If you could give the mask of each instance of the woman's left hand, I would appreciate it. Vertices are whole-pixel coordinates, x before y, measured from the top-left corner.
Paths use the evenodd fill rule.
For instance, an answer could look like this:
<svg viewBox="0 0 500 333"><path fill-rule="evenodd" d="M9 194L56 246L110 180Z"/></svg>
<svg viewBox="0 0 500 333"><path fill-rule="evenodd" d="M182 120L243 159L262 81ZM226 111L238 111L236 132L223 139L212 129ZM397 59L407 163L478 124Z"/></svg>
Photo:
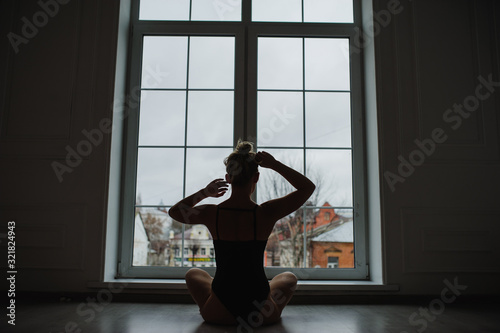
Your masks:
<svg viewBox="0 0 500 333"><path fill-rule="evenodd" d="M228 183L222 179L220 178L214 180L207 185L203 191L207 196L208 197L216 197L214 198L220 197L225 194L228 189Z"/></svg>

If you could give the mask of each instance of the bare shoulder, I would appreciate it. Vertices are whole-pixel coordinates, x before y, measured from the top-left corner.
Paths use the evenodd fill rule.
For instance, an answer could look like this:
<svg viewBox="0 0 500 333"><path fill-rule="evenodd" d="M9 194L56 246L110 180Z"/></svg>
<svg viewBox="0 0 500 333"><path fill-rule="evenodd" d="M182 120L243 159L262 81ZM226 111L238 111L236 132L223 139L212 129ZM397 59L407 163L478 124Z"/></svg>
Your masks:
<svg viewBox="0 0 500 333"><path fill-rule="evenodd" d="M267 203L263 203L263 204L257 206L257 215L260 222L260 225L263 225L265 229L266 233L270 234L272 231L275 224L277 220L274 215L272 209Z"/></svg>
<svg viewBox="0 0 500 333"><path fill-rule="evenodd" d="M181 210L181 214L179 222L187 224L202 224L208 226L214 223L216 208L218 206L211 204L207 204L203 205L199 205L191 208L185 208Z"/></svg>
<svg viewBox="0 0 500 333"><path fill-rule="evenodd" d="M270 220L276 221L280 219L282 214L281 214L280 210L284 205L279 203L277 199L275 199L263 203L260 205L260 209L263 217L267 220L272 221Z"/></svg>
<svg viewBox="0 0 500 333"><path fill-rule="evenodd" d="M204 221L202 224L206 225L213 224L215 220L215 216L217 207L217 205L211 204L205 204L207 205L202 205L195 207L198 208L199 206L200 218L200 219Z"/></svg>

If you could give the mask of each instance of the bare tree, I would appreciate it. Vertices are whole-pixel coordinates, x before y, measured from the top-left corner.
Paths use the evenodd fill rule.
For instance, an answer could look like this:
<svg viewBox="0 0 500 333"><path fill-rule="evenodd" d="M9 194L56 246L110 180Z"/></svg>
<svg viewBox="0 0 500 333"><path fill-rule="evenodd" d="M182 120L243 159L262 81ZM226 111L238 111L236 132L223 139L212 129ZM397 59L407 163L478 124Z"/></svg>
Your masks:
<svg viewBox="0 0 500 333"><path fill-rule="evenodd" d="M263 201L267 201L276 198L284 196L295 190L295 188L278 173L273 171L266 171L259 182L262 186L259 195ZM319 199L329 197L334 190L334 180L328 180L316 169L309 165L306 168L306 176L316 185L316 189L309 199L307 205L318 206L324 204L319 202ZM300 170L300 162L295 160L295 161L284 159L283 163L296 170Z"/></svg>
<svg viewBox="0 0 500 333"><path fill-rule="evenodd" d="M173 219L171 219L171 221L170 230L174 231L174 234L178 234L178 233L182 232L182 228L183 224ZM168 220L170 218L168 214L168 210L164 207L158 207L157 210L163 213L164 213Z"/></svg>
<svg viewBox="0 0 500 333"><path fill-rule="evenodd" d="M144 226L150 238L150 240L155 240L163 236L162 228L163 230L163 224L162 220L158 217L154 215L149 211L148 211L145 216L143 220Z"/></svg>
<svg viewBox="0 0 500 333"><path fill-rule="evenodd" d="M312 223L314 223L316 213L315 209L300 208L295 212L277 221L270 238L278 241L268 243L267 251L271 251L274 253L277 249L280 254L280 266L299 267L303 265L304 255L304 236L306 242L305 247L309 249L311 237L308 237L308 229L312 229ZM279 174L275 172L265 172L260 182L260 196L263 201L267 201L275 198L284 196L295 190L294 187ZM324 204L317 201L321 198L325 198L332 189L332 184L326 180L324 176L309 165L306 169L306 174L316 186L315 191L306 204L306 206L318 206ZM298 161L284 160L283 162L295 169L300 170Z"/></svg>
<svg viewBox="0 0 500 333"><path fill-rule="evenodd" d="M197 254L200 249L200 245L198 241L194 240L191 240L191 244L189 246L190 251L191 249L192 257L192 265L190 266L194 267L195 259L196 254Z"/></svg>
<svg viewBox="0 0 500 333"><path fill-rule="evenodd" d="M168 241L164 239L163 230L163 223L162 219L155 214L148 210L144 216L143 214L143 223L149 239L150 241L151 249L154 250L155 254L149 255L151 265L163 265L165 260L164 255L165 250L168 246Z"/></svg>

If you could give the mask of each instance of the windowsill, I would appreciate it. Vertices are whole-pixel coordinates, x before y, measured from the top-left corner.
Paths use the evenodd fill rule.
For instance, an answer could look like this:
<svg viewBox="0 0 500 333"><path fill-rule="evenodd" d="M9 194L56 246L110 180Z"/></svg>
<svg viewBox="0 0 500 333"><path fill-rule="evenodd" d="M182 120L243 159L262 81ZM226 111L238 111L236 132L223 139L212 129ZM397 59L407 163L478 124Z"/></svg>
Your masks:
<svg viewBox="0 0 500 333"><path fill-rule="evenodd" d="M333 281L317 280L299 280L296 294L301 295L315 294L320 291L322 295L328 295L324 292L341 293L345 292L352 293L368 294L377 293L393 293L399 291L399 285L387 285L372 281L347 281L337 280ZM121 289L122 285L125 292L131 292L139 290L143 292L158 292L166 294L172 294L187 293L187 288L184 279L115 279L105 282L91 281L86 285L92 289L106 289L112 284L118 284Z"/></svg>

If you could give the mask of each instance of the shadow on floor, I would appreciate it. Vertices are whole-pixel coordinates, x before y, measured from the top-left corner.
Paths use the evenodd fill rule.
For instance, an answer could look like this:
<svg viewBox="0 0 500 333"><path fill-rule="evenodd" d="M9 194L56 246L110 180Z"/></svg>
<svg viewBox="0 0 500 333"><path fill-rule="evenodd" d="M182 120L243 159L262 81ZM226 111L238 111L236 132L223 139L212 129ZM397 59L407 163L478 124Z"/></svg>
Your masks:
<svg viewBox="0 0 500 333"><path fill-rule="evenodd" d="M252 327L249 325L229 326L215 325L204 322L195 329L193 333L224 333L228 332L247 333L259 332L260 333L267 333L265 332L274 333L287 332L281 320L280 321L272 325L261 327Z"/></svg>

